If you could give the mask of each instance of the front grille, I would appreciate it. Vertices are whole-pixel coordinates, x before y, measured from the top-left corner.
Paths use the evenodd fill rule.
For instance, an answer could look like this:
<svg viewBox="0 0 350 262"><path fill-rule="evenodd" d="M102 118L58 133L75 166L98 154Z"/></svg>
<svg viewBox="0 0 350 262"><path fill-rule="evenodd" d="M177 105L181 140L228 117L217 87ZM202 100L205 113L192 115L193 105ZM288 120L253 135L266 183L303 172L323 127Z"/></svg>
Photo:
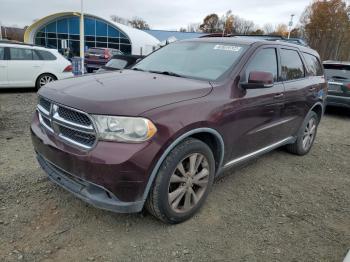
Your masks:
<svg viewBox="0 0 350 262"><path fill-rule="evenodd" d="M86 126L90 126L92 124L91 121L88 116L85 115L79 112L63 107L59 107L57 111L59 116L63 118L68 121L69 121L82 125Z"/></svg>
<svg viewBox="0 0 350 262"><path fill-rule="evenodd" d="M42 126L52 132L58 137L68 143L83 149L89 149L93 147L96 141L97 137L92 121L86 113L51 102L44 98L40 97L38 107L39 118Z"/></svg>
<svg viewBox="0 0 350 262"><path fill-rule="evenodd" d="M62 126L59 127L60 133L60 135L64 137L89 147L91 147L94 145L96 138L96 136L95 135L82 132L75 130Z"/></svg>
<svg viewBox="0 0 350 262"><path fill-rule="evenodd" d="M51 104L51 102L41 97L39 97L39 105L41 105L46 111L50 112Z"/></svg>

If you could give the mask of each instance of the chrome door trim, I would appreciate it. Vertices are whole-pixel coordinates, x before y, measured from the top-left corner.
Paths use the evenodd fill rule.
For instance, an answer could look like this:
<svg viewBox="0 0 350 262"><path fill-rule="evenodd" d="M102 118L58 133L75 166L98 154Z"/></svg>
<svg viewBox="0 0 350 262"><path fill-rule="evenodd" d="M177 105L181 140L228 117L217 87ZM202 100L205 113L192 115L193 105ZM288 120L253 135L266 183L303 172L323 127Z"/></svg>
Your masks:
<svg viewBox="0 0 350 262"><path fill-rule="evenodd" d="M289 137L280 141L265 147L253 152L238 158L234 159L230 161L224 165L224 168L227 168L239 163L255 157L270 151L279 147L287 144L292 143L296 140L295 139L294 137Z"/></svg>

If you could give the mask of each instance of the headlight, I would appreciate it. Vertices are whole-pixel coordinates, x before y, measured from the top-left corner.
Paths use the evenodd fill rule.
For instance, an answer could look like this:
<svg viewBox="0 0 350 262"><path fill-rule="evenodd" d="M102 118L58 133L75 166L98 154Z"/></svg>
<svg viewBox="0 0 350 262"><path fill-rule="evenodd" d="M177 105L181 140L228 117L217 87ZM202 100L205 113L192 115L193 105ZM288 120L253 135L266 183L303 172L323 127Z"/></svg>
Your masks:
<svg viewBox="0 0 350 262"><path fill-rule="evenodd" d="M142 142L147 140L151 138L155 134L157 130L153 123L149 120L144 118L132 117L102 116L104 115L92 115L96 123L98 134L100 139L105 140L113 141L130 142Z"/></svg>

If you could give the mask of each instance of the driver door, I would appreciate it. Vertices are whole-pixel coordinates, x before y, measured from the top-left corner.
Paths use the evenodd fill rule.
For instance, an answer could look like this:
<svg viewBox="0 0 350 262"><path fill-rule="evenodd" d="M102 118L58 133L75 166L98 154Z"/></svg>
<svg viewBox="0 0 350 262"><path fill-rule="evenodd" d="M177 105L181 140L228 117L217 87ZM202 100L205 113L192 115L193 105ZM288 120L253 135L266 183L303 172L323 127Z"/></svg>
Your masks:
<svg viewBox="0 0 350 262"><path fill-rule="evenodd" d="M284 88L283 83L279 81L279 67L277 51L275 47L263 47L257 49L242 71L240 76L241 82L247 82L249 77L250 73L255 71L272 73L274 80L273 86L265 88L253 89L244 89L240 86L236 87L241 91L241 96L233 101L234 113L232 116L232 126L231 131L235 133L235 139L232 143L231 159L236 159L255 152L280 141L285 138L285 132L283 128L284 119L283 121L282 110L284 106Z"/></svg>

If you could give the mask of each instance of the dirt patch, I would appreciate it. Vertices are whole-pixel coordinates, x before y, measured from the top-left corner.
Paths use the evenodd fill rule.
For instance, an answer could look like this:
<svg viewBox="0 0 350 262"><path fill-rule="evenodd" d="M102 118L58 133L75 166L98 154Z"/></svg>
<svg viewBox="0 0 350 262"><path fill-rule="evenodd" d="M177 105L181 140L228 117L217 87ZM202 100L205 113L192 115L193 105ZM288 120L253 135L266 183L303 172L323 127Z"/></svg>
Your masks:
<svg viewBox="0 0 350 262"><path fill-rule="evenodd" d="M343 109L329 110L321 123L315 145L307 156L299 157L289 154L282 150L277 150L238 168L229 171L225 177L216 182L208 200L199 214L187 222L174 226L165 225L148 215L136 214L132 215L116 214L95 209L79 200L47 180L45 175L36 162L29 134L29 123L36 104L36 94L32 92L0 92L0 261L209 261L341 261L350 247L350 112Z"/></svg>

